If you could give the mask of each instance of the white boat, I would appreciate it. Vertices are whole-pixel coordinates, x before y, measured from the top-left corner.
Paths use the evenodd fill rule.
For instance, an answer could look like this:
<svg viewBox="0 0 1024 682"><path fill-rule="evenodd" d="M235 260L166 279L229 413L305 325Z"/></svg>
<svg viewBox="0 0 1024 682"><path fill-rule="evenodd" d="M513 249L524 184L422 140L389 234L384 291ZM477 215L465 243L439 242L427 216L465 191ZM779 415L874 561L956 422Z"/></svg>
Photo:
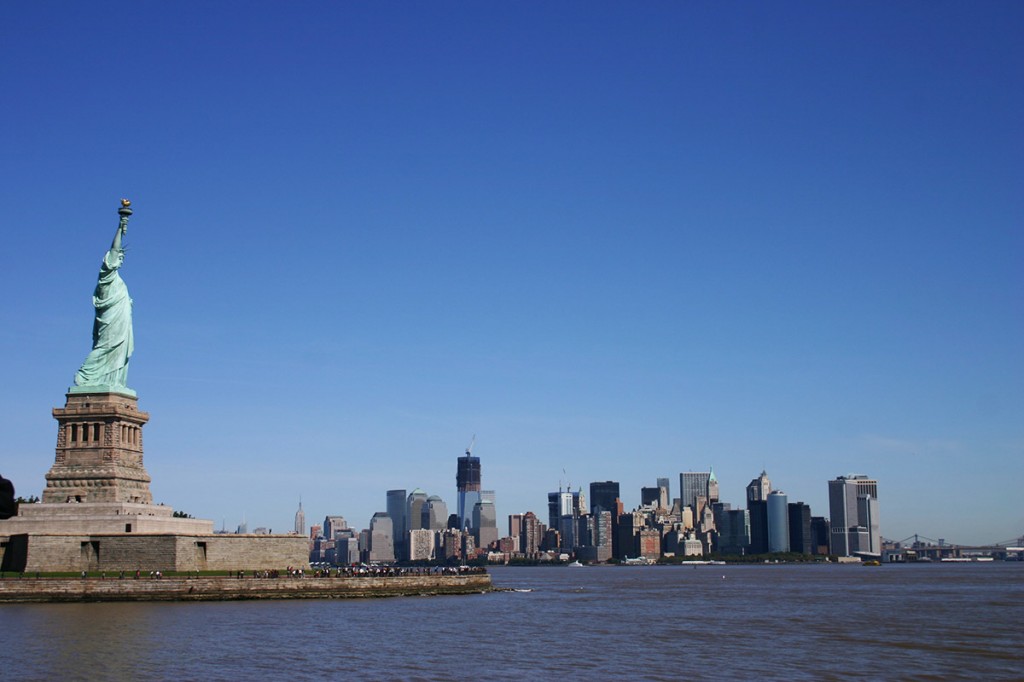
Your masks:
<svg viewBox="0 0 1024 682"><path fill-rule="evenodd" d="M577 560L568 564L569 567L583 567L584 565Z"/></svg>

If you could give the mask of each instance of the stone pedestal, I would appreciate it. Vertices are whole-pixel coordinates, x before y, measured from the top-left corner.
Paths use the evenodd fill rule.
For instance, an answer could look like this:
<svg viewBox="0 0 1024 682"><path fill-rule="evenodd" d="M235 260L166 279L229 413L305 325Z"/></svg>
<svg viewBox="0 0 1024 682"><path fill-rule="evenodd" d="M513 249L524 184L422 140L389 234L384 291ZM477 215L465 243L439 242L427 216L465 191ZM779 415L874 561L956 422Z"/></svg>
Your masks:
<svg viewBox="0 0 1024 682"><path fill-rule="evenodd" d="M308 544L304 536L262 536L214 535L212 521L174 517L172 507L153 504L149 477L144 468L142 430L150 415L138 410L136 396L115 392L87 392L78 387L67 394L66 406L52 410L58 426L55 462L48 473L41 503L20 505L18 515L0 522L0 570L14 571L231 570L301 566L308 562Z"/></svg>
<svg viewBox="0 0 1024 682"><path fill-rule="evenodd" d="M64 408L55 408L52 413L58 424L55 464L46 475L47 484L42 496L43 503L128 503L150 505L153 501L149 486L151 480L143 465L143 445L142 430L150 416L138 410L136 397L118 393L69 393Z"/></svg>

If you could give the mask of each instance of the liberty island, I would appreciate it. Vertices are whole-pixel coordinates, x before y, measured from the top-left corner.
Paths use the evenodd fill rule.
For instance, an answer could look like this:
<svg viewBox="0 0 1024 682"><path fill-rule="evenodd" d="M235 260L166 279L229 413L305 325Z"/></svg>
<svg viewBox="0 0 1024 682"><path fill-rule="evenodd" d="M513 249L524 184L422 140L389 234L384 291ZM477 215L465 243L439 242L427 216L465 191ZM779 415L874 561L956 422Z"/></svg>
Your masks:
<svg viewBox="0 0 1024 682"><path fill-rule="evenodd" d="M66 392L66 404L51 411L58 424L56 453L40 503L20 504L15 515L0 515L0 571L29 574L81 572L83 580L68 585L56 580L0 582L0 601L195 599L232 599L390 595L477 592L490 588L490 578L482 571L432 576L416 574L359 575L360 578L388 578L382 585L367 581L293 582L290 577L303 576L308 568L308 540L300 534L221 534L213 531L213 522L175 513L172 507L153 503L149 476L143 464L143 429L150 415L138 409L138 394L128 386L128 367L134 351L133 302L120 272L125 262L124 238L132 212L130 201L122 199L114 238L103 256L93 296L94 317L91 349ZM103 581L107 575L141 580ZM102 584L83 579L89 574L101 578ZM176 573L190 579L186 585L171 575ZM157 584L140 578L161 577L167 577ZM233 576L234 581L225 583L225 575Z"/></svg>

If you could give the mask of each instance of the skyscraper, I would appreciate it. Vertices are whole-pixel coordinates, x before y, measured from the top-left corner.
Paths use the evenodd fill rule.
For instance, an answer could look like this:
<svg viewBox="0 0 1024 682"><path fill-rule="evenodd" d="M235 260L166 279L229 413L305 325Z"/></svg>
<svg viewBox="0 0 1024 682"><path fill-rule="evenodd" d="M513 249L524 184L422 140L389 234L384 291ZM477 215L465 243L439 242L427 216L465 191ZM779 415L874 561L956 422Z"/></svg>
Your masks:
<svg viewBox="0 0 1024 682"><path fill-rule="evenodd" d="M327 515L323 523L323 536L329 540L334 539L338 532L348 528L346 520L341 515Z"/></svg>
<svg viewBox="0 0 1024 682"><path fill-rule="evenodd" d="M750 537L749 554L764 554L769 552L768 525L768 517L767 500L750 500L748 504Z"/></svg>
<svg viewBox="0 0 1024 682"><path fill-rule="evenodd" d="M662 493L663 489L659 487L641 487L641 506L648 506L656 508L661 507Z"/></svg>
<svg viewBox="0 0 1024 682"><path fill-rule="evenodd" d="M719 529L719 551L723 554L741 555L748 552L750 545L750 516L747 509L730 510L722 511Z"/></svg>
<svg viewBox="0 0 1024 682"><path fill-rule="evenodd" d="M667 509L671 507L670 479L666 477L659 477L657 480L657 487L661 489L660 507Z"/></svg>
<svg viewBox="0 0 1024 682"><path fill-rule="evenodd" d="M487 500L481 500L474 505L473 512L473 535L476 542L476 546L482 549L487 549L490 545L498 540L498 533L496 521L496 513L493 502Z"/></svg>
<svg viewBox="0 0 1024 682"><path fill-rule="evenodd" d="M682 505L692 507L696 513L700 511L697 504L697 497L708 498L708 486L712 473L710 472L686 472L680 473L680 499Z"/></svg>
<svg viewBox="0 0 1024 682"><path fill-rule="evenodd" d="M376 512L370 522L368 549L370 562L378 562L389 563L395 560L393 544L393 527L390 517L384 512Z"/></svg>
<svg viewBox="0 0 1024 682"><path fill-rule="evenodd" d="M427 502L428 496L422 489L416 488L409 495L407 499L406 512L406 531L419 529L425 527L422 525L423 509Z"/></svg>
<svg viewBox="0 0 1024 682"><path fill-rule="evenodd" d="M560 526L560 520L562 516L572 516L573 510L573 494L568 491L561 491L548 493L548 508L549 514L548 527L552 529L558 530Z"/></svg>
<svg viewBox="0 0 1024 682"><path fill-rule="evenodd" d="M620 487L618 482L614 481L606 481L602 482L594 482L590 483L590 509L591 513L595 513L598 508L614 513L613 515L617 513L616 502L620 497Z"/></svg>
<svg viewBox="0 0 1024 682"><path fill-rule="evenodd" d="M481 489L481 472L480 459L471 455L473 442L465 451L465 455L458 458L456 482L457 482L458 508L457 512L461 529L465 529L472 523L469 517L472 513L473 506L480 498L479 493Z"/></svg>
<svg viewBox="0 0 1024 682"><path fill-rule="evenodd" d="M441 497L434 495L428 497L427 501L422 508L422 519L420 527L434 531L444 530L446 528L448 519L448 512L446 504Z"/></svg>
<svg viewBox="0 0 1024 682"><path fill-rule="evenodd" d="M708 490L707 495L709 504L713 504L719 502L719 486L717 478L714 473L713 467L710 467L708 483Z"/></svg>
<svg viewBox="0 0 1024 682"><path fill-rule="evenodd" d="M408 559L407 540L408 527L407 520L407 492L404 488L386 491L386 504L387 514L391 518L393 526L393 540L395 548L396 559Z"/></svg>
<svg viewBox="0 0 1024 682"><path fill-rule="evenodd" d="M850 474L829 481L830 533L830 549L832 554L843 556L851 556L857 554L877 555L881 553L881 538L879 528L879 518L877 488L877 481L864 475L854 475Z"/></svg>
<svg viewBox="0 0 1024 682"><path fill-rule="evenodd" d="M803 554L812 554L811 518L811 512L810 507L802 502L789 503L789 521L790 551Z"/></svg>
<svg viewBox="0 0 1024 682"><path fill-rule="evenodd" d="M768 551L773 553L790 551L789 528L788 497L783 491L773 491L768 494L767 504L768 526Z"/></svg>
<svg viewBox="0 0 1024 682"><path fill-rule="evenodd" d="M748 502L755 501L766 501L771 490L771 483L765 470L762 470L761 474L750 482L746 489Z"/></svg>
<svg viewBox="0 0 1024 682"><path fill-rule="evenodd" d="M302 506L301 498L300 498L298 511L296 512L294 522L294 532L298 535L305 535L305 515Z"/></svg>

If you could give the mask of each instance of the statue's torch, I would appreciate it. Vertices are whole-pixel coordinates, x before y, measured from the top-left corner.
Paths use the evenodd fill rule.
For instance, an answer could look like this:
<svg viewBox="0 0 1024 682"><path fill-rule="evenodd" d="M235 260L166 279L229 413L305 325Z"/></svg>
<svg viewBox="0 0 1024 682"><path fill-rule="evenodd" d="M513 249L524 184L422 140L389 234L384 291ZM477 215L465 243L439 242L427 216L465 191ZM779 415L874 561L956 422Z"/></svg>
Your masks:
<svg viewBox="0 0 1024 682"><path fill-rule="evenodd" d="M128 199L121 199L121 207L117 210L120 216L120 225L122 234L126 233L128 220L132 214L131 203Z"/></svg>

